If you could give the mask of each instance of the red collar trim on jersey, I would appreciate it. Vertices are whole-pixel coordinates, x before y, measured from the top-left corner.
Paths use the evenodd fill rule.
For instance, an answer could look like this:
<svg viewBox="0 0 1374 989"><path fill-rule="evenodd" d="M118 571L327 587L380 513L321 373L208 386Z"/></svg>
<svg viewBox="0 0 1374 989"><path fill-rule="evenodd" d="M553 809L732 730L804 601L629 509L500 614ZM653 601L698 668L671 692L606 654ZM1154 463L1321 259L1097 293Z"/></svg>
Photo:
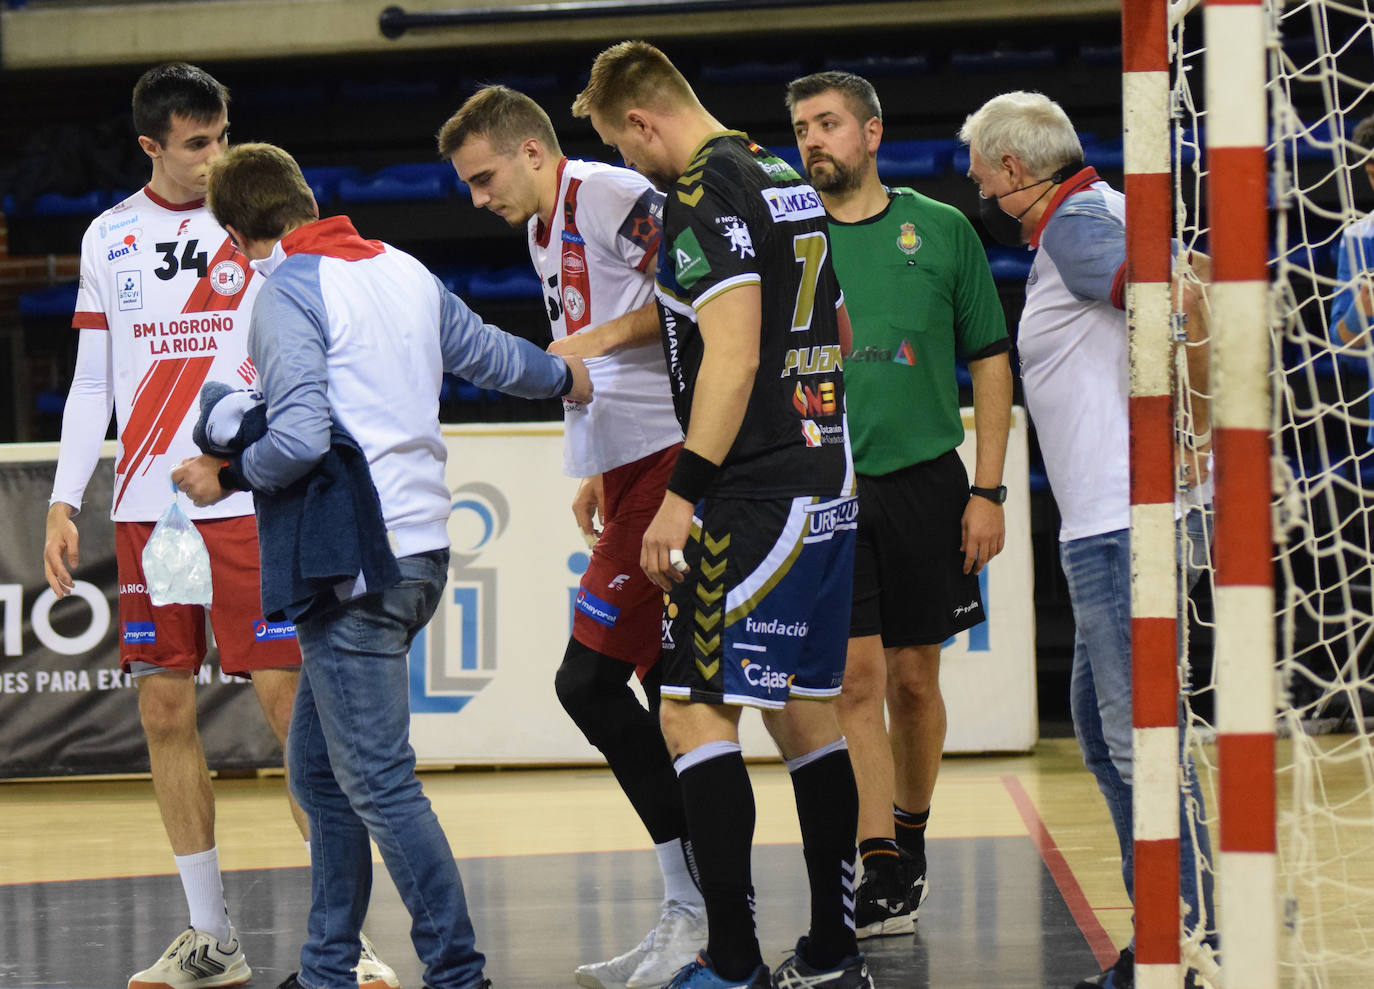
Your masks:
<svg viewBox="0 0 1374 989"><path fill-rule="evenodd" d="M339 215L306 224L290 232L280 242L283 252L288 256L295 254L314 254L349 261L368 259L385 252L385 245L379 241L362 239L347 216Z"/></svg>
<svg viewBox="0 0 1374 989"><path fill-rule="evenodd" d="M173 203L163 198L153 191L150 185L144 185L144 194L156 205L164 209L172 211L189 211L201 208L205 202L204 197L185 203Z"/></svg>
<svg viewBox="0 0 1374 989"><path fill-rule="evenodd" d="M551 224L547 225L543 222L542 218L538 218L535 237L537 246L543 248L548 246L551 233ZM565 156L559 162L556 175L557 189L561 193L564 168L570 160ZM561 194L554 206L555 213L561 204L562 198ZM551 220L553 215L551 212Z"/></svg>
<svg viewBox="0 0 1374 989"><path fill-rule="evenodd" d="M1050 218L1061 203L1070 196L1088 187L1095 182L1100 181L1100 177L1093 167L1089 166L1079 171L1065 181L1054 194L1032 233L1029 245L1031 249L1038 249L1041 236Z"/></svg>

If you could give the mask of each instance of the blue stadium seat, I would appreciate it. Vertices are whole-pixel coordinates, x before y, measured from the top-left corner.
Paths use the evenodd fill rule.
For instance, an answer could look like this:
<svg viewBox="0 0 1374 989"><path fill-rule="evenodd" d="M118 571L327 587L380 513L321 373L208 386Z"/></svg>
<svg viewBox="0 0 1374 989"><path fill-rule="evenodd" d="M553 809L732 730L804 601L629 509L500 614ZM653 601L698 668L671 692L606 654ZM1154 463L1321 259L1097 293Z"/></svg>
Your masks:
<svg viewBox="0 0 1374 989"><path fill-rule="evenodd" d="M901 56L873 55L836 57L827 58L824 64L827 70L846 71L868 78L889 75L908 75L925 73L930 70L930 59L925 53Z"/></svg>
<svg viewBox="0 0 1374 989"><path fill-rule="evenodd" d="M54 389L44 389L36 395L34 401L35 411L42 415L61 416L65 408L66 395Z"/></svg>
<svg viewBox="0 0 1374 989"><path fill-rule="evenodd" d="M474 271L469 278L468 295L471 299L502 299L543 298L543 292L540 280L528 266L514 266L500 269L485 268Z"/></svg>
<svg viewBox="0 0 1374 989"><path fill-rule="evenodd" d="M744 61L707 64L702 66L701 75L706 82L721 85L774 82L785 83L803 75L800 59L779 61Z"/></svg>
<svg viewBox="0 0 1374 989"><path fill-rule="evenodd" d="M785 145L776 145L769 148L776 156L785 162L801 175L805 175L803 167L801 153L794 143L789 143Z"/></svg>
<svg viewBox="0 0 1374 989"><path fill-rule="evenodd" d="M1032 253L1024 248L992 247L987 250L988 262L995 281L1002 282L1024 282L1029 274L1033 259Z"/></svg>
<svg viewBox="0 0 1374 989"><path fill-rule="evenodd" d="M880 145L877 155L877 172L884 180L933 177L945 174L949 170L960 145L958 140L948 139L889 141Z"/></svg>
<svg viewBox="0 0 1374 989"><path fill-rule="evenodd" d="M957 176L966 177L970 167L970 156L968 147L961 143L956 149L953 157L952 166L952 170Z"/></svg>
<svg viewBox="0 0 1374 989"><path fill-rule="evenodd" d="M21 294L19 298L19 311L24 316L70 318L75 310L78 286L77 282L69 282Z"/></svg>
<svg viewBox="0 0 1374 989"><path fill-rule="evenodd" d="M316 167L302 168L302 174L313 193L318 204L322 206L334 202L338 196L340 183L346 178L355 179L361 177L361 170L352 166L322 166Z"/></svg>
<svg viewBox="0 0 1374 989"><path fill-rule="evenodd" d="M1100 172L1104 170L1121 170L1124 165L1124 152L1122 138L1108 139L1099 139L1094 135L1080 135L1080 140L1089 137L1093 138L1091 144L1084 141L1085 162Z"/></svg>
<svg viewBox="0 0 1374 989"><path fill-rule="evenodd" d="M436 275L448 290L461 297L465 297L468 291L471 274L469 270L455 266L439 266L430 269Z"/></svg>
<svg viewBox="0 0 1374 989"><path fill-rule="evenodd" d="M998 46L989 50L966 50L953 52L950 63L958 71L984 72L1014 70L1040 70L1050 68L1058 63L1058 56L1053 48L1019 49Z"/></svg>
<svg viewBox="0 0 1374 989"><path fill-rule="evenodd" d="M437 200L446 198L456 188L456 175L448 162L400 164L387 167L369 175L342 178L338 187L338 198L344 202L374 202L408 200Z"/></svg>
<svg viewBox="0 0 1374 989"><path fill-rule="evenodd" d="M102 190L93 190L77 196L68 196L55 193L46 193L39 196L32 204L22 207L17 204L12 195L5 195L3 202L4 213L13 216L61 216L84 215L93 217L105 210L111 203L110 192Z"/></svg>

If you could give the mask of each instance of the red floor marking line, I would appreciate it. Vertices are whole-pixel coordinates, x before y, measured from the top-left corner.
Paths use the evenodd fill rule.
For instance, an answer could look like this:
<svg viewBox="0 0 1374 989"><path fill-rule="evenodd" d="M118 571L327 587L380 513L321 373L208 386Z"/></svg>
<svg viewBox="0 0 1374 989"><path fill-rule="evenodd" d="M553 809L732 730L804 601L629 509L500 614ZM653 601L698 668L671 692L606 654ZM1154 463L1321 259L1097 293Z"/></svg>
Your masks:
<svg viewBox="0 0 1374 989"><path fill-rule="evenodd" d="M1001 780L1011 797L1028 831L1073 917L1101 966L1105 969L1117 959L1118 952L1096 916L1067 862L1041 818L1033 802L1018 778L1012 775L1002 775Z"/></svg>

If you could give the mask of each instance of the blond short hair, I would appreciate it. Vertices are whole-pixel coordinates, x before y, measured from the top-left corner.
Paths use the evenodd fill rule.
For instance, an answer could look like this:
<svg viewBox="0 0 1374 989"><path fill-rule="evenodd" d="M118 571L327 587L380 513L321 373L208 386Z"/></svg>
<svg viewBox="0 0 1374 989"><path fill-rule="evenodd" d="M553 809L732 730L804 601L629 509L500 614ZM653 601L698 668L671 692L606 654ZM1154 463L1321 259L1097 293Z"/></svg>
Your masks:
<svg viewBox="0 0 1374 989"><path fill-rule="evenodd" d="M531 98L506 86L490 85L479 88L445 123L437 136L440 157L450 158L471 138L484 136L499 155L510 155L527 139L534 138L540 141L548 152L559 158L562 154L558 140L548 114Z"/></svg>
<svg viewBox="0 0 1374 989"><path fill-rule="evenodd" d="M594 110L606 116L617 117L632 107L661 110L685 106L697 108L700 104L690 85L663 52L645 41L623 41L601 52L594 62L588 84L571 105L574 117L585 118Z"/></svg>
<svg viewBox="0 0 1374 989"><path fill-rule="evenodd" d="M248 143L232 147L211 165L206 200L217 222L224 227L233 226L240 236L252 240L274 240L280 238L291 225L316 220L315 200L294 158L279 147L262 143Z"/></svg>

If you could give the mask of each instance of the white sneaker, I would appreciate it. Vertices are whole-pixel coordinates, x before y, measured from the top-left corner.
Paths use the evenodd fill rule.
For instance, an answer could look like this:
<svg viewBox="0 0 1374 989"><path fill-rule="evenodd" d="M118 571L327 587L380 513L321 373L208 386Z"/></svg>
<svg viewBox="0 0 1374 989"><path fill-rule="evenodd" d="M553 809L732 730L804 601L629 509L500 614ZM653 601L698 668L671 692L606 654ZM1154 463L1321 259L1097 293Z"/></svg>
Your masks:
<svg viewBox="0 0 1374 989"><path fill-rule="evenodd" d="M588 989L625 989L627 980L634 974L639 965L651 950L657 928L644 938L639 945L623 954L604 962L590 963L579 966L574 971L575 983Z"/></svg>
<svg viewBox="0 0 1374 989"><path fill-rule="evenodd" d="M374 946L366 936L360 932L361 950L358 963L355 969L359 989L400 989L401 984L393 969L381 960L377 955Z"/></svg>
<svg viewBox="0 0 1374 989"><path fill-rule="evenodd" d="M679 970L693 961L707 940L707 926L704 908L674 900L665 902L659 922L650 936L652 943L650 949L633 973L626 981L626 989L658 989L668 983Z"/></svg>
<svg viewBox="0 0 1374 989"><path fill-rule="evenodd" d="M241 985L249 981L252 973L243 954L237 934L231 926L229 950L222 949L214 936L190 927L176 938L154 965L132 976L128 983L128 989L208 989Z"/></svg>

